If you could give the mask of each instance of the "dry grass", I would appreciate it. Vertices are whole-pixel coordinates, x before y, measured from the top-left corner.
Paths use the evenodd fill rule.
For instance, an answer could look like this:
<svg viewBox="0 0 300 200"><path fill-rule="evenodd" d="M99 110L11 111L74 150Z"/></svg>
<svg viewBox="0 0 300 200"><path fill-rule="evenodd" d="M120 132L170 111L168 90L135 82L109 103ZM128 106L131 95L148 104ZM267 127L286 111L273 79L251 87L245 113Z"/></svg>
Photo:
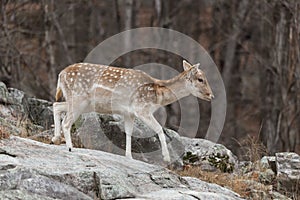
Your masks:
<svg viewBox="0 0 300 200"><path fill-rule="evenodd" d="M199 179L210 183L214 183L224 187L230 189L239 194L243 197L248 197L250 189L248 184L247 184L245 180L253 180L257 181L258 177L254 175L253 177L248 177L238 176L234 174L225 173L219 172L210 172L202 171L200 167L196 166L192 166L182 171L177 171L175 172L181 176L189 176L199 178Z"/></svg>
<svg viewBox="0 0 300 200"><path fill-rule="evenodd" d="M186 176L195 177L206 182L217 184L221 186L229 189L239 194L242 198L249 199L272 199L275 197L270 194L273 191L277 191L277 185L276 178L272 183L264 184L260 183L259 176L259 171L255 171L255 170L245 174L228 173L216 172L212 172L202 171L199 166L187 166L181 171L174 171L181 176ZM299 191L292 192L282 191L278 191L282 194L294 200L300 200L300 196Z"/></svg>
<svg viewBox="0 0 300 200"><path fill-rule="evenodd" d="M6 129L4 128L6 127L0 126L0 140L9 138L9 134L10 135Z"/></svg>
<svg viewBox="0 0 300 200"><path fill-rule="evenodd" d="M247 137L240 142L239 143L245 153L244 156L246 160L250 160L251 162L255 162L259 160L264 156L267 155L267 148L263 145L258 136L252 136L248 135Z"/></svg>

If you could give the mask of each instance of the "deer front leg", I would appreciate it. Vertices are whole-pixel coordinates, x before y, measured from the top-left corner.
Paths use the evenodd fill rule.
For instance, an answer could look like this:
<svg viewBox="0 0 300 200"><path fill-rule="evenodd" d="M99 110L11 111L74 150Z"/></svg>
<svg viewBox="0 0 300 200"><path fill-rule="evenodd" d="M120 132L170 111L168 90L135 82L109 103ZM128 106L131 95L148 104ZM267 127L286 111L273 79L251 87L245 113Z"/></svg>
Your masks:
<svg viewBox="0 0 300 200"><path fill-rule="evenodd" d="M153 130L157 133L161 144L162 149L162 153L164 161L169 162L170 162L170 157L169 152L167 146L166 139L163 130L161 126L157 121L152 114L148 114L146 115L142 113L139 113L137 117L139 118Z"/></svg>
<svg viewBox="0 0 300 200"><path fill-rule="evenodd" d="M124 117L124 124L126 136L126 151L125 156L131 159L132 159L131 146L131 139L133 130L133 126L134 120L133 116L129 115L125 116Z"/></svg>
<svg viewBox="0 0 300 200"><path fill-rule="evenodd" d="M52 143L57 144L59 142L61 134L61 113L63 112L67 112L67 103L65 102L56 102L53 104L53 108L54 122L55 128L54 137L51 139Z"/></svg>

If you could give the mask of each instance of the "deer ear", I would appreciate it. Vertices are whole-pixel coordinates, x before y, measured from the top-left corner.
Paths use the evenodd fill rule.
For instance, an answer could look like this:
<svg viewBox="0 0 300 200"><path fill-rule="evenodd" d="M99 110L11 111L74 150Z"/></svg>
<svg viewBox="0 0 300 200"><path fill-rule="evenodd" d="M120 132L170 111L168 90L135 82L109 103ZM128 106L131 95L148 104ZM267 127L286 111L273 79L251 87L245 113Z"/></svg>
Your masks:
<svg viewBox="0 0 300 200"><path fill-rule="evenodd" d="M196 63L198 64L196 64L192 66L198 69L200 69L200 63Z"/></svg>
<svg viewBox="0 0 300 200"><path fill-rule="evenodd" d="M192 65L185 60L183 60L183 67L185 71L190 69L192 66Z"/></svg>

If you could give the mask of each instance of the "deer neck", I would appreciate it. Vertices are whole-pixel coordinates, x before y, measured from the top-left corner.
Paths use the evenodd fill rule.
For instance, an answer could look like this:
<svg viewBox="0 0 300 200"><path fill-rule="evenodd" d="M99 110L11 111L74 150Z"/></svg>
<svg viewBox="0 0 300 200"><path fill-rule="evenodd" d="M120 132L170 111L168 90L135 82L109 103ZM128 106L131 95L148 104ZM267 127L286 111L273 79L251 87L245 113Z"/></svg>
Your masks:
<svg viewBox="0 0 300 200"><path fill-rule="evenodd" d="M179 100L180 99L189 95L190 95L190 93L186 87L186 77L185 79L186 74L187 73L183 72L182 73L171 79L167 80L160 80L157 82L159 86L157 93L157 95L158 103L162 105L163 106L167 105Z"/></svg>

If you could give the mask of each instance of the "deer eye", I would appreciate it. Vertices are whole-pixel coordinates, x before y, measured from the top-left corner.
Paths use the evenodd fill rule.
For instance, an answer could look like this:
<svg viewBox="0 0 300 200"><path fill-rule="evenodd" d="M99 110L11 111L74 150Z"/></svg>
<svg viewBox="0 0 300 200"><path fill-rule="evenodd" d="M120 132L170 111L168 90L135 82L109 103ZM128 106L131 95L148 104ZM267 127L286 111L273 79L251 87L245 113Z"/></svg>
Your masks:
<svg viewBox="0 0 300 200"><path fill-rule="evenodd" d="M203 83L205 81L201 78L200 78L197 80L201 83Z"/></svg>

